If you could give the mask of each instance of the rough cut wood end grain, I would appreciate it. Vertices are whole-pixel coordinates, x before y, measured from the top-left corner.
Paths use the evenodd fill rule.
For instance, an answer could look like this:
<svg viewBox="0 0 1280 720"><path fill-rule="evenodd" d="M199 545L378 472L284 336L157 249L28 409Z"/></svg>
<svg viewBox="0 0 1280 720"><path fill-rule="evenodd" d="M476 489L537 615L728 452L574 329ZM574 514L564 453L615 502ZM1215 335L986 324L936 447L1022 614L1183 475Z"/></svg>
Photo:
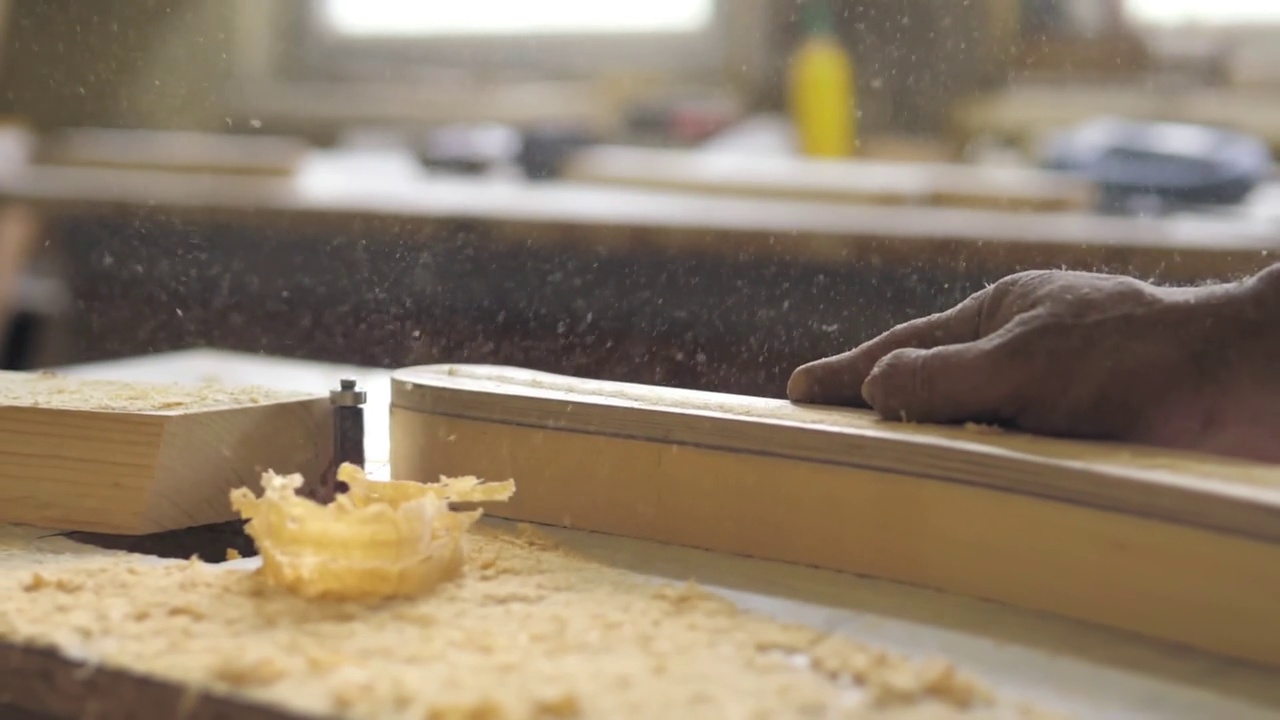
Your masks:
<svg viewBox="0 0 1280 720"><path fill-rule="evenodd" d="M216 385L173 385L72 378L46 374L0 373L0 521L60 529L122 534L144 534L236 519L227 499L230 490L244 485L256 489L265 469L318 479L329 459L331 443L331 410L326 396L282 392L263 388Z"/></svg>

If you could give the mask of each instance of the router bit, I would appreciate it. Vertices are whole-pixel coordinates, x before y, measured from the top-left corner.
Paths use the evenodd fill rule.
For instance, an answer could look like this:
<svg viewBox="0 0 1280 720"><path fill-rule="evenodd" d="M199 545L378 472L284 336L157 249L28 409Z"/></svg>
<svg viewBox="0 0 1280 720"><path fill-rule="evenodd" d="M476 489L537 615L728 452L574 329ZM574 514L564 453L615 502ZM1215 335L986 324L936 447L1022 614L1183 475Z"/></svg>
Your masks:
<svg viewBox="0 0 1280 720"><path fill-rule="evenodd" d="M340 382L338 389L330 391L330 402L333 407L333 456L318 489L318 500L323 503L331 502L336 495L348 491L347 485L336 478L337 468L344 463L350 463L363 469L365 465L365 436L363 406L367 400L367 393L358 387L356 380L352 378L343 378Z"/></svg>

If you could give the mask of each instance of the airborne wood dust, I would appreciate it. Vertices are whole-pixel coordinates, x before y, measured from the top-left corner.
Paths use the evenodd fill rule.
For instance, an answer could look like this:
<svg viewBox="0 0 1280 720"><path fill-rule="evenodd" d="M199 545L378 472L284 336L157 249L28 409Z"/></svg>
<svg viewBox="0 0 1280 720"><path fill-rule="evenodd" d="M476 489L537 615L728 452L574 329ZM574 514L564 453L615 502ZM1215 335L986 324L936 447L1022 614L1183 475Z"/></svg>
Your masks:
<svg viewBox="0 0 1280 720"><path fill-rule="evenodd" d="M636 576L570 555L530 532L515 535L478 527L470 538L467 573L421 598L373 603L307 601L266 585L257 574L194 562L159 563L123 554L48 555L38 564L0 557L0 635L11 642L54 647L73 657L239 697L297 713L362 718L505 720L509 718L858 718L864 720L927 720L957 718L1040 718L1048 715L1001 701L946 662L912 662L838 636L740 611L728 601L692 586L655 586Z"/></svg>

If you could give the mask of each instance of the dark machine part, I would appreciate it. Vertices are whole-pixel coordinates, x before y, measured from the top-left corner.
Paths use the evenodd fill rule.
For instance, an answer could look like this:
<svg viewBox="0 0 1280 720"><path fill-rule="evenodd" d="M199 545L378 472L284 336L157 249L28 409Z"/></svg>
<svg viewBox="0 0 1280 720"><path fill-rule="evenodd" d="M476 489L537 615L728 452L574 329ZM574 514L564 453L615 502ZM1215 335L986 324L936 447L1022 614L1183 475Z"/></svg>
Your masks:
<svg viewBox="0 0 1280 720"><path fill-rule="evenodd" d="M587 129L573 125L549 125L525 129L523 134L521 146L515 161L523 170L528 179L538 181L558 178L567 160L577 151L595 143L594 136Z"/></svg>
<svg viewBox="0 0 1280 720"><path fill-rule="evenodd" d="M252 557L258 554L254 541L244 532L245 520L233 520L226 522L185 528L138 536L120 535L74 531L60 534L74 541L97 547L171 559L188 559L194 556L207 563L218 563L228 560L228 550L234 550L240 557Z"/></svg>
<svg viewBox="0 0 1280 720"><path fill-rule="evenodd" d="M1191 124L1134 121L1105 118L1083 124L1054 138L1046 148L1042 164L1048 168L1086 177L1099 189L1099 211L1114 214L1160 214L1180 209L1221 207L1240 203L1255 187L1272 175L1273 164L1269 147L1256 137L1224 129Z"/></svg>
<svg viewBox="0 0 1280 720"><path fill-rule="evenodd" d="M5 335L0 341L0 370L28 371L40 367L42 354L46 353L50 344L57 345L57 337L71 304L70 294L62 279L53 274L36 270L23 274L19 279L12 298L12 315L7 320L8 325L2 329Z"/></svg>
<svg viewBox="0 0 1280 720"><path fill-rule="evenodd" d="M557 178L565 162L574 152L595 142L593 135L586 128L574 123L551 123L522 128L494 123L449 125L429 130L417 144L419 159L426 167L448 173L467 175L483 175L497 168L514 167L523 173L526 178L536 180Z"/></svg>
<svg viewBox="0 0 1280 720"><path fill-rule="evenodd" d="M344 482L336 480L337 467L344 463L350 463L363 469L365 465L365 432L363 406L367 401L367 395L365 391L358 388L356 380L351 378L345 378L340 381L339 389L330 392L330 401L334 407L333 470L334 474L333 485L334 493L343 493L349 489Z"/></svg>
<svg viewBox="0 0 1280 720"><path fill-rule="evenodd" d="M418 145L419 158L424 165L430 168L457 174L482 174L494 167L513 163L520 152L522 140L520 132L517 128L497 123L447 125L427 131Z"/></svg>

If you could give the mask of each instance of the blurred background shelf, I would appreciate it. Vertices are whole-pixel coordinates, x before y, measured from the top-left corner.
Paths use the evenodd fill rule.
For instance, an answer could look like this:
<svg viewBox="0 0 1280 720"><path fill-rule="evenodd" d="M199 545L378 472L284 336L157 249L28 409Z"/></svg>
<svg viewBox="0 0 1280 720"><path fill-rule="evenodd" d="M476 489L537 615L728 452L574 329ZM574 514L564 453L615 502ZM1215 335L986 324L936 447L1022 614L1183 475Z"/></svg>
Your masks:
<svg viewBox="0 0 1280 720"><path fill-rule="evenodd" d="M834 36L851 60L858 151L851 157L805 157L787 99L791 64L807 33L799 5L784 0L701 0L613 12L539 16L562 26L513 30L503 13L421 16L411 3L350 4L349 0L167 0L156 2L0 2L5 43L0 73L0 199L11 222L0 224L0 249L19 259L4 280L12 322L5 363L26 368L204 346L381 366L464 360L528 365L549 371L776 396L794 363L850 345L905 318L941 309L1004 274L1033 266L1112 270L1184 284L1233 277L1269 264L1280 245L1280 184L1265 176L1241 202L1176 208L1157 217L1108 217L1096 212L1099 189L1088 177L1043 169L1045 139L1100 116L1193 123L1239 131L1274 146L1280 129L1280 77L1271 61L1280 18L1242 20L1219 2L1221 15L1184 24L1168 4L1112 0L840 0L831 2Z"/></svg>

